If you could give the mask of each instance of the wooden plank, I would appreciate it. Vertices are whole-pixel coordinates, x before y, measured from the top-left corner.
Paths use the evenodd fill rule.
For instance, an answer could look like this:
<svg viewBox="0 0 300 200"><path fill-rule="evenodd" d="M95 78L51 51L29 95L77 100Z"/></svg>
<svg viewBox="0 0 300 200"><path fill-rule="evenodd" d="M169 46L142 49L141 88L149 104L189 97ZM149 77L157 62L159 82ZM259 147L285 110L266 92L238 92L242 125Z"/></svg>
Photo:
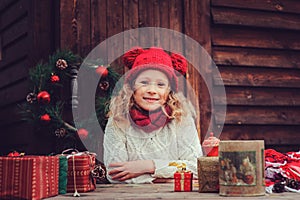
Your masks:
<svg viewBox="0 0 300 200"><path fill-rule="evenodd" d="M154 25L154 17L153 19L154 13L153 8L154 4L153 0L149 1L139 1L138 8L139 6L139 27L153 27Z"/></svg>
<svg viewBox="0 0 300 200"><path fill-rule="evenodd" d="M246 125L244 124L251 125L268 125L266 124L275 125L300 125L300 107L256 107L252 106L247 107L243 106L228 106L226 115L225 124ZM215 119L217 124L221 124L221 120L225 117L219 112L216 106L215 113Z"/></svg>
<svg viewBox="0 0 300 200"><path fill-rule="evenodd" d="M291 88L263 88L241 87L226 87L226 93L227 99L223 98L218 95L218 89L214 89L214 103L217 105L240 105L271 106L300 106L300 94L299 89Z"/></svg>
<svg viewBox="0 0 300 200"><path fill-rule="evenodd" d="M285 144L287 145L267 145L266 144L265 149L274 149L279 152L283 153L292 152L297 152L299 148L299 144L293 145Z"/></svg>
<svg viewBox="0 0 300 200"><path fill-rule="evenodd" d="M16 41L25 36L28 32L29 31L29 27L28 16L25 16L25 17L17 21L6 29L1 32L2 42L2 48L4 48L11 43Z"/></svg>
<svg viewBox="0 0 300 200"><path fill-rule="evenodd" d="M5 9L1 12L1 25L2 31L4 30L16 22L27 16L29 11L29 5L28 1L24 0L18 0L20 1L16 1L11 4Z"/></svg>
<svg viewBox="0 0 300 200"><path fill-rule="evenodd" d="M77 52L78 52L80 56L85 57L91 50L91 8L91 4L90 0L86 0L84 1L75 1L76 3L76 8L77 16L76 14L77 26L77 34L76 43L78 44L77 48Z"/></svg>
<svg viewBox="0 0 300 200"><path fill-rule="evenodd" d="M123 11L122 6L123 8L123 3L122 1L114 0L112 1L107 1L107 37L109 37L119 33L123 30Z"/></svg>
<svg viewBox="0 0 300 200"><path fill-rule="evenodd" d="M5 9L9 9L7 8L11 6L15 3L17 2L13 0L1 0L0 5L0 10L1 14Z"/></svg>
<svg viewBox="0 0 300 200"><path fill-rule="evenodd" d="M153 11L154 15L153 16L154 20L153 21L154 25L152 26L156 27L165 28L169 28L170 26L170 13L168 12L166 12L166 10L170 10L169 7L169 1L167 0L163 0L157 1L159 0L154 0L153 7ZM155 32L154 35L155 35L154 42L154 46L169 48L170 46L170 38L168 34L164 34L164 32Z"/></svg>
<svg viewBox="0 0 300 200"><path fill-rule="evenodd" d="M1 105L0 122L0 126L5 127L5 126L10 127L8 126L13 126L14 123L17 123L21 121L21 117L22 116L18 115L19 110L20 111L18 107L17 108L17 103L21 103L19 102L14 103L16 104L5 105L3 108Z"/></svg>
<svg viewBox="0 0 300 200"><path fill-rule="evenodd" d="M183 15L184 9L183 2L180 0L174 0L170 2L169 3L169 9L170 7L169 14L170 15L169 18L170 22L169 23L169 28L176 31L181 32L183 32ZM182 45L181 43L183 42L179 41L180 42L180 46ZM171 41L174 42L179 42L177 41ZM166 10L162 11L165 12L165 11Z"/></svg>
<svg viewBox="0 0 300 200"><path fill-rule="evenodd" d="M279 87L300 88L300 70L296 70L290 69L291 70L279 69L271 69L257 68L235 67L219 67L222 79L221 81L218 76L213 75L213 80L215 85L222 85L223 83L227 86L253 86L258 87L256 86L269 87Z"/></svg>
<svg viewBox="0 0 300 200"><path fill-rule="evenodd" d="M30 47L28 51L29 56L29 62L34 64L38 62L43 59L48 59L49 55L55 50L54 47L55 44L54 39L54 27L51 26L54 24L54 17L53 13L51 9L53 6L53 1L49 0L42 1L32 0L30 6L29 19L30 29L29 27Z"/></svg>
<svg viewBox="0 0 300 200"><path fill-rule="evenodd" d="M2 130L5 128L7 132L5 134L5 145L12 146L26 145L31 139L32 141L33 137L32 131L33 127L31 127L29 123L22 121L14 123L12 125L4 127L5 126L0 126L1 130ZM18 150L16 149L9 149L11 150L9 151ZM22 149L18 149L19 150L21 150Z"/></svg>
<svg viewBox="0 0 300 200"><path fill-rule="evenodd" d="M185 34L193 39L198 42L209 53L211 53L210 23L210 0L201 1L185 0L183 6L184 4L184 26ZM212 130L208 130L209 128L211 113L210 96L207 88L212 86L212 82L211 79L208 79L206 84L201 78L199 72L193 67L189 66L188 73L188 80L195 92L195 96L199 98L195 100L194 105L199 105L200 114L198 114L197 127L199 133L199 137L203 140L207 132ZM211 77L211 73L210 63L204 63L202 60L203 68L203 72L205 77ZM199 58L199 55L194 55L193 50L190 46L185 46L185 50L187 55L193 55L191 59L195 59L195 61L202 58Z"/></svg>
<svg viewBox="0 0 300 200"><path fill-rule="evenodd" d="M0 98L0 108L3 108L7 106L8 105L16 103L20 101L21 100L25 100L28 93L28 83L26 78L24 79L19 80L21 81L15 82L14 84L7 86L9 87L3 88L0 91L1 100ZM4 119L6 114L4 111L3 114ZM2 114L1 115L2 117Z"/></svg>
<svg viewBox="0 0 300 200"><path fill-rule="evenodd" d="M281 29L296 30L300 30L300 15L293 14L271 13L261 11L243 10L234 9L228 8L212 8L212 15L213 23L218 24L226 24L244 26L263 27Z"/></svg>
<svg viewBox="0 0 300 200"><path fill-rule="evenodd" d="M149 1L139 1L138 6L139 28L140 27L154 27L154 18L151 16L154 16L154 4L153 0ZM154 45L155 37L155 33L153 29L149 30L149 29L145 30L140 30L139 33L139 42L140 46L147 47L155 46Z"/></svg>
<svg viewBox="0 0 300 200"><path fill-rule="evenodd" d="M107 1L105 0L91 0L91 49L93 49L93 55L89 53L89 59L97 59L101 58L102 64L107 64L107 52L106 47L103 47L104 43L101 43L107 39L107 8L106 10L107 5ZM101 44L102 48L100 49L98 45L99 45Z"/></svg>
<svg viewBox="0 0 300 200"><path fill-rule="evenodd" d="M138 1L134 0L124 0L123 3L123 22L124 30L126 30L138 28L139 24L138 9Z"/></svg>
<svg viewBox="0 0 300 200"><path fill-rule="evenodd" d="M183 16L184 10L183 2L180 0L173 0L175 1L170 1L169 4L169 29L177 31L177 32L174 32L175 33L171 35L171 38L175 38L176 35L177 37L178 32L181 33L183 33L184 26L183 22L184 18ZM185 54L185 49L184 42L183 40L179 40L173 39L170 41L170 47L171 51L173 49L177 52L182 52L182 54ZM181 83L179 84L183 86L184 89L186 86L186 79Z"/></svg>
<svg viewBox="0 0 300 200"><path fill-rule="evenodd" d="M168 38L169 45L170 51L173 51L173 53L179 53L184 55L185 51L184 40L175 39L173 39L178 37L178 33L177 32L183 33L183 17L184 9L183 2L179 0L169 1L169 9L168 7L169 13L168 11L169 17L168 16L169 24L169 29L178 31L170 34L172 35L168 35L163 38ZM186 95L188 94L187 85L187 78L185 77L179 77L178 82L178 86L179 91L184 91L182 92ZM197 111L199 111L199 107L198 102L193 102L195 107ZM200 113L198 112L197 124L200 123ZM200 133L200 125L198 128L198 132ZM164 12L166 11L161 11Z"/></svg>
<svg viewBox="0 0 300 200"><path fill-rule="evenodd" d="M111 1L107 1L107 36L108 38L117 34L123 32L123 1L113 0ZM119 38L115 40L111 40L111 42L106 44L108 45L107 51L108 59L109 61L113 61L113 63L107 63L112 65L116 71L117 73L122 74L124 73L124 69L119 66L123 66L122 60L117 58L121 55L117 55L117 52L123 52L124 48L124 38L117 37Z"/></svg>
<svg viewBox="0 0 300 200"><path fill-rule="evenodd" d="M233 198L220 196L219 193L199 193L198 181L196 180L193 181L193 188L191 192L174 192L174 179L164 180L164 183L144 184L97 184L95 192L84 193L84 198L89 199L101 199L99 198L108 199L116 199L121 198L125 200L141 199L150 200L161 199L165 200L184 199L196 199L205 200L203 199L218 200L222 199L224 200L228 199L241 200L249 199L253 200L258 199L262 199L283 200L281 199L290 200L294 200L298 198L299 194L294 192L276 193L268 194L267 196L249 197L248 198L242 197L235 197ZM56 200L67 200L73 197L73 193L67 193L67 194L51 197L51 199Z"/></svg>
<svg viewBox="0 0 300 200"><path fill-rule="evenodd" d="M0 64L0 69L3 69L10 66L11 65L16 62L18 62L22 60L27 59L28 55L28 51L29 51L28 47L30 46L29 43L29 37L23 37L15 43L13 43L5 48L2 49L2 59L3 59Z"/></svg>
<svg viewBox="0 0 300 200"><path fill-rule="evenodd" d="M107 22L106 18L107 14L106 5L106 0L91 0L91 44L93 48L101 42L105 40L107 36L106 31L107 33L106 26L107 25L106 22Z"/></svg>
<svg viewBox="0 0 300 200"><path fill-rule="evenodd" d="M299 131L300 127L298 126L283 126L261 125L225 125L222 132L220 139L223 140L264 140L266 145L278 145L276 146L285 145L299 145L300 136Z"/></svg>
<svg viewBox="0 0 300 200"><path fill-rule="evenodd" d="M242 0L244 1L236 0L211 0L212 6L221 6L233 8L252 9L262 10L267 11L284 12L289 13L300 13L300 5L298 1L296 0L286 0L282 1L274 0Z"/></svg>
<svg viewBox="0 0 300 200"><path fill-rule="evenodd" d="M139 27L139 12L138 1L132 0L124 0L123 3L123 25L124 31L137 28ZM138 31L135 31L133 35L132 33L128 38L124 38L124 51L126 51L136 46L134 42L139 41L139 36ZM126 67L124 67L124 72L127 72L129 69Z"/></svg>
<svg viewBox="0 0 300 200"><path fill-rule="evenodd" d="M28 63L23 61L25 60L22 60L12 64L9 68L6 68L0 71L1 75L0 89L4 87L7 87L10 83L18 81L27 77L28 77L28 68L25 63Z"/></svg>
<svg viewBox="0 0 300 200"><path fill-rule="evenodd" d="M61 0L60 1L60 19L59 17L60 23L59 21L60 27L59 26L60 32L60 47L63 49L68 49L74 52L74 53L78 53L77 48L78 45L76 41L78 32L77 19L77 8L75 2L77 1Z"/></svg>
<svg viewBox="0 0 300 200"><path fill-rule="evenodd" d="M215 47L213 51L213 59L217 65L241 65L246 66L265 67L288 68L300 68L300 51L291 51L285 50L287 51L275 50L258 49L242 48L236 48L232 47L228 48Z"/></svg>
<svg viewBox="0 0 300 200"><path fill-rule="evenodd" d="M276 49L295 50L300 50L300 45L299 36L300 32L296 31L288 31L279 29L273 32L271 29L260 29L248 27L242 27L244 28L234 26L222 25L217 25L212 27L212 42L214 46L224 46L241 47L264 48Z"/></svg>

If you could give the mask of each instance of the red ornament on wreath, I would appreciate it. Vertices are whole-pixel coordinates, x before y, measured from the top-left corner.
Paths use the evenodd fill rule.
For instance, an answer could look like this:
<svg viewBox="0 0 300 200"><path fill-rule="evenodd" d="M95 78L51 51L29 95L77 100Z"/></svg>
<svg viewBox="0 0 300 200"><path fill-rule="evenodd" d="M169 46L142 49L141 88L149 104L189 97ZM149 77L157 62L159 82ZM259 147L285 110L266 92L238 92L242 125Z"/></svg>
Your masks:
<svg viewBox="0 0 300 200"><path fill-rule="evenodd" d="M108 71L107 67L106 67L102 65L98 66L96 69L96 73L100 75L100 76L104 78L107 77L109 72Z"/></svg>
<svg viewBox="0 0 300 200"><path fill-rule="evenodd" d="M58 83L60 80L59 76L55 75L52 75L50 79L52 83Z"/></svg>
<svg viewBox="0 0 300 200"><path fill-rule="evenodd" d="M50 122L51 120L50 116L48 115L50 114L45 114L41 116L40 119L41 121L46 122Z"/></svg>
<svg viewBox="0 0 300 200"><path fill-rule="evenodd" d="M50 94L46 91L42 91L38 93L37 98L39 103L43 103L46 104L50 103Z"/></svg>
<svg viewBox="0 0 300 200"><path fill-rule="evenodd" d="M19 152L15 151L11 152L6 156L11 157L16 157L21 155Z"/></svg>
<svg viewBox="0 0 300 200"><path fill-rule="evenodd" d="M84 140L85 139L88 137L88 131L86 129L82 128L80 128L77 132L80 138Z"/></svg>

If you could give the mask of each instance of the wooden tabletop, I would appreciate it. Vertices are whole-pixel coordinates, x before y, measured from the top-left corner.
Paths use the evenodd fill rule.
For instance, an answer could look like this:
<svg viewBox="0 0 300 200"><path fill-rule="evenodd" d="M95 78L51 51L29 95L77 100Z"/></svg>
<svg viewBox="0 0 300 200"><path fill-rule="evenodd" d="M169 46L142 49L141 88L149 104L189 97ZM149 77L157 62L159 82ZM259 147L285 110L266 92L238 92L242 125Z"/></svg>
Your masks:
<svg viewBox="0 0 300 200"><path fill-rule="evenodd" d="M96 190L92 192L85 193L81 193L78 200L85 199L93 200L100 199L129 199L127 200L136 199L167 199L171 200L176 199L208 199L212 200L219 199L232 199L236 200L255 199L270 199L274 200L278 199L293 200L300 199L300 194L296 193L288 192L281 193L267 194L265 196L249 197L223 197L216 193L199 193L197 186L194 186L192 192L174 192L174 187L172 183L164 183L162 184L98 184ZM48 199L61 200L65 200L76 199L73 197L73 193L68 193L64 195L59 195L54 197Z"/></svg>

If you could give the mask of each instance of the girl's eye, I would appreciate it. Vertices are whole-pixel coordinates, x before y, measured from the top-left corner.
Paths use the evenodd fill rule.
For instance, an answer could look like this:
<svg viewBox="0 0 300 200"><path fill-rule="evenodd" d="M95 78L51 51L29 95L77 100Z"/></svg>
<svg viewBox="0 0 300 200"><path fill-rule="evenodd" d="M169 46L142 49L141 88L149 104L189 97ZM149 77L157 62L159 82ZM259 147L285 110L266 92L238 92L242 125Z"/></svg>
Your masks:
<svg viewBox="0 0 300 200"><path fill-rule="evenodd" d="M141 81L140 83L144 85L148 85L148 81Z"/></svg>
<svg viewBox="0 0 300 200"><path fill-rule="evenodd" d="M158 83L157 85L160 87L165 87L167 85L164 83Z"/></svg>

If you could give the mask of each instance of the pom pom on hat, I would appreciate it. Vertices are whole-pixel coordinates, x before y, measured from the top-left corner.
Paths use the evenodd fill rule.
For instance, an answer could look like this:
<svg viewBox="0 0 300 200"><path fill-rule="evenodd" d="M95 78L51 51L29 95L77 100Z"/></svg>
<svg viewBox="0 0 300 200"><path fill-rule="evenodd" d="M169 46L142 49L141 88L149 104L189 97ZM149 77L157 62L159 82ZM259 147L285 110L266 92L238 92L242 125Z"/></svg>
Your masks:
<svg viewBox="0 0 300 200"><path fill-rule="evenodd" d="M186 75L187 69L187 62L185 58L179 54L173 53L171 54L171 58L174 69L184 76Z"/></svg>
<svg viewBox="0 0 300 200"><path fill-rule="evenodd" d="M123 63L130 69L131 69L137 57L137 56L141 55L144 51L142 48L138 47L135 48L127 52L123 55Z"/></svg>
<svg viewBox="0 0 300 200"><path fill-rule="evenodd" d="M160 48L156 47L152 47L149 49L144 49L137 47L125 53L123 57L123 61L124 65L131 69L128 73L125 78L125 82L130 83L135 80L139 73L148 69L152 69L159 70L166 74L170 82L172 90L177 91L178 85L178 80L177 75L181 75L185 76L187 69L187 63L186 59L182 56L178 54L173 53L170 55Z"/></svg>

